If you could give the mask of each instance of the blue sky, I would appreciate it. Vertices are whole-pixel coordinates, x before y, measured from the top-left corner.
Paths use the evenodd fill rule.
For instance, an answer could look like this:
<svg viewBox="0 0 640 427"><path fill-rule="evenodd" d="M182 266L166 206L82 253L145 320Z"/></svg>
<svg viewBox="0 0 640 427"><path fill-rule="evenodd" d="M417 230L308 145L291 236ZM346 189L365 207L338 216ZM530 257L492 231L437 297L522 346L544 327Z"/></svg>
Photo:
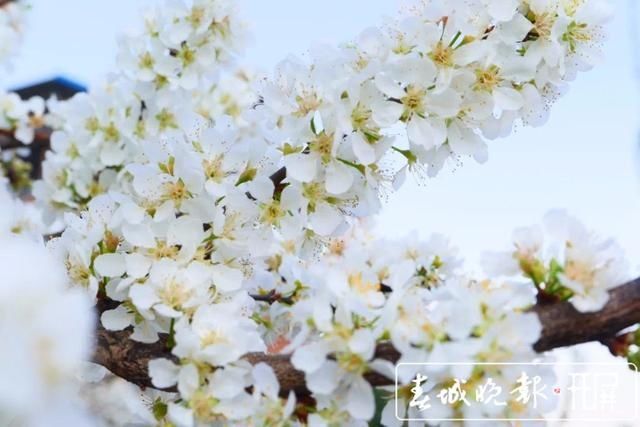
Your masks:
<svg viewBox="0 0 640 427"><path fill-rule="evenodd" d="M606 62L591 72L580 76L567 95L556 104L547 125L539 129L521 128L511 138L491 143L489 163L479 166L470 161L454 172L445 172L420 187L412 183L391 197L378 221L380 234L395 236L415 232L425 237L431 232L444 232L473 259L483 248L497 249L507 244L512 228L536 222L551 208L565 208L604 235L616 237L640 266L640 151L639 147L640 113L640 85L634 77L633 49L640 51L640 45L631 46L631 21L640 26L640 6L632 13L632 0L613 0L617 16L610 25L610 38L605 45ZM25 43L11 75L1 83L3 87L26 83L49 76L63 74L89 84L99 82L106 73L114 69L117 34L137 23L141 8L158 0L112 0L108 2L80 0L32 0L33 9L30 14ZM289 53L301 53L315 41L336 43L350 39L362 29L395 12L396 2L387 0L336 0L310 1L288 0L244 0L244 12L253 25L254 41L247 54L247 62L266 71Z"/></svg>

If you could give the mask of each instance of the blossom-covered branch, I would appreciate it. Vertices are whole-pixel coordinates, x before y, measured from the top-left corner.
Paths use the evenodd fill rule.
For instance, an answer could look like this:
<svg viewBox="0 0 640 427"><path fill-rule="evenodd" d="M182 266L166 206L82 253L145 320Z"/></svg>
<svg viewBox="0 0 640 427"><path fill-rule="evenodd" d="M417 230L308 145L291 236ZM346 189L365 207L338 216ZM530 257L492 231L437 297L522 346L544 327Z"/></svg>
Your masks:
<svg viewBox="0 0 640 427"><path fill-rule="evenodd" d="M241 425L364 425L375 414L374 388L391 383L394 362L465 360L503 362L540 360L539 350L599 338L582 326L602 327L598 334L614 333L631 319L610 320L608 304L621 303L613 286L627 280L625 259L614 242L603 240L564 213L549 214L544 225L516 230L512 248L483 258L484 276L469 273L446 237L435 234L426 239L375 240L367 223L382 207L381 196L402 184L407 174L434 176L448 163L467 157L486 161L488 140L509 135L516 124L541 125L553 103L576 74L593 66L607 12L602 0L419 1L396 19L361 33L354 41L337 47L316 47L303 59L287 58L271 76L256 80L235 63L244 41L244 27L231 0L192 0L170 2L145 15L144 31L122 38L118 60L121 69L102 87L64 102L49 101L45 121L52 129L51 148L33 192L48 221L66 228L47 245L74 284L96 301L100 315L94 360L133 383L178 393L164 394L154 415L157 423L188 427L221 421ZM9 94L3 104L0 126L26 142L41 123L43 103L28 108ZM403 398L387 400L382 423L397 426L394 410L411 415L416 408ZM511 402L503 415L537 418L540 411ZM494 379L508 386L516 380L507 372ZM399 396L405 396L411 377L401 377ZM438 380L446 384L455 372L444 368ZM476 369L468 385L488 372ZM556 320L575 332L557 331ZM449 408L458 419L465 408Z"/></svg>
<svg viewBox="0 0 640 427"><path fill-rule="evenodd" d="M536 314L524 311L539 298L568 301L582 311L596 311L606 304L608 286L621 282L625 270L613 245L602 243L571 220L564 236L549 235L562 249L548 257L538 233L500 256L486 280L474 280L463 271L460 258L442 235L423 240L375 241L361 222L381 210L380 194L402 184L407 171L434 176L447 161L469 156L484 162L488 140L510 134L515 123L541 124L550 106L576 72L590 68L606 15L600 0L580 2L548 1L461 2L421 3L385 26L365 30L352 44L314 49L306 59L288 59L237 103L202 103L217 98L218 69L230 70L243 32L231 1L200 0L154 11L146 17L144 33L123 40L119 57L122 72L103 88L52 108L52 121L58 120L42 181L34 188L37 199L56 217L65 212L65 232L49 243L75 283L100 300L110 299L116 303L100 314L101 325L119 339L160 346L166 356L150 360L148 368L154 387L180 391L167 403L166 420L181 427L223 419L264 425L268 419L290 420L296 400L294 393L284 401L277 396L303 383L316 402L309 424L362 423L373 418L375 402L371 376L392 377L391 357L379 350L390 344L402 361L447 360L455 354L473 360L532 360L542 327ZM101 358L131 354L136 344L119 344L100 332L107 345ZM247 363L246 354L260 355L258 364ZM124 360L118 370L138 365ZM213 92L201 91L213 82Z"/></svg>
<svg viewBox="0 0 640 427"><path fill-rule="evenodd" d="M535 350L540 353L558 348L589 342L598 342L612 337L624 329L640 322L640 277L614 289L609 292L609 302L602 310L592 313L580 313L568 302L537 305L532 309L538 316L542 324L542 335L534 345ZM96 346L93 360L121 377L142 387L154 387L147 369L149 361L155 358L173 358L167 346L166 336L154 344L139 343L129 339L131 331L108 331L98 326ZM276 374L280 383L282 393L295 392L307 392L304 379L304 373L295 369L288 355L271 355L263 353L249 353L244 358L252 364L264 362L271 366ZM376 357L395 363L400 359L400 353L389 343L377 345ZM391 379L373 373L366 378L373 384L377 386L392 384Z"/></svg>

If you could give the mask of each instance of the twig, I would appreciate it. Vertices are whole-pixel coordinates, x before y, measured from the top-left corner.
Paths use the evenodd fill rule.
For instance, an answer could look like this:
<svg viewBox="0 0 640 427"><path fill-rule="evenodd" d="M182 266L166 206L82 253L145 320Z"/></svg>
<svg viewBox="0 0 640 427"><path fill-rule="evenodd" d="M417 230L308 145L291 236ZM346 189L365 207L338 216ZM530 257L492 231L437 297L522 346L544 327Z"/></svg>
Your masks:
<svg viewBox="0 0 640 427"><path fill-rule="evenodd" d="M25 144L15 138L13 130L0 129L0 149L6 150L7 149L26 148L41 147L47 149L49 148L50 141L51 129L46 128L35 129L34 141L30 144Z"/></svg>
<svg viewBox="0 0 640 427"><path fill-rule="evenodd" d="M256 301L260 302L264 302L269 304L273 304L277 302L281 302L285 304L292 304L294 300L290 297L286 297L272 289L269 293L262 295L253 294L249 296Z"/></svg>

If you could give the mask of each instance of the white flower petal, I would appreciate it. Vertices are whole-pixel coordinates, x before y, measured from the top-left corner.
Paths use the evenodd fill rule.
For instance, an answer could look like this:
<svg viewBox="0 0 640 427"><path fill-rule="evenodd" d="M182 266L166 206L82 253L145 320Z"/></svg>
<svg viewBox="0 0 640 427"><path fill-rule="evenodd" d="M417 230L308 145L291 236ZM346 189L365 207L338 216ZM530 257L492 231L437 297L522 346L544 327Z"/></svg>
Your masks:
<svg viewBox="0 0 640 427"><path fill-rule="evenodd" d="M333 233L343 221L343 218L337 209L326 203L320 203L316 206L316 210L310 216L310 223L316 233L322 236L327 236Z"/></svg>
<svg viewBox="0 0 640 427"><path fill-rule="evenodd" d="M362 356L366 360L372 359L375 349L375 338L371 330L365 329L359 329L353 334L348 343L349 349L353 352Z"/></svg>
<svg viewBox="0 0 640 427"><path fill-rule="evenodd" d="M375 410L375 399L372 386L367 381L360 377L358 377L351 385L348 392L346 402L346 408L350 415L359 420L369 420L373 417Z"/></svg>
<svg viewBox="0 0 640 427"><path fill-rule="evenodd" d="M261 202L266 203L270 202L273 198L274 191L275 189L273 181L267 177L259 177L252 181L249 185L249 191L252 196L256 199Z"/></svg>
<svg viewBox="0 0 640 427"><path fill-rule="evenodd" d="M183 366L179 369L178 380L177 379L178 386L178 390L180 394L183 398L189 399L192 395L198 388L200 384L200 378L199 373L197 368L194 364L190 363L189 365Z"/></svg>
<svg viewBox="0 0 640 427"><path fill-rule="evenodd" d="M326 170L326 188L329 193L338 195L347 192L353 184L354 180L353 174L356 170L347 165L334 161L329 164Z"/></svg>
<svg viewBox="0 0 640 427"><path fill-rule="evenodd" d="M440 120L431 120L422 118L418 116L414 116L408 124L407 127L407 134L410 142L423 147L428 150L429 149L440 146L446 140L447 134L447 130L444 121Z"/></svg>
<svg viewBox="0 0 640 427"><path fill-rule="evenodd" d="M146 310L150 309L152 305L159 301L154 289L150 285L146 284L136 284L131 287L129 293L132 303L140 310Z"/></svg>
<svg viewBox="0 0 640 427"><path fill-rule="evenodd" d="M216 370L209 378L210 385L213 396L220 399L230 399L238 395L244 391L244 382L242 374L237 370L228 368Z"/></svg>
<svg viewBox="0 0 640 427"><path fill-rule="evenodd" d="M97 257L94 262L95 271L102 276L109 278L122 276L126 270L125 258L123 254L117 253L112 254L104 254Z"/></svg>
<svg viewBox="0 0 640 427"><path fill-rule="evenodd" d="M137 279L141 278L147 275L151 266L151 260L145 256L141 254L137 253L125 254L126 272L128 276L132 278Z"/></svg>
<svg viewBox="0 0 640 427"><path fill-rule="evenodd" d="M327 360L319 369L306 375L307 385L312 392L325 395L333 392L338 386L340 379L340 369L336 361Z"/></svg>
<svg viewBox="0 0 640 427"><path fill-rule="evenodd" d="M252 373L254 381L254 386L257 391L274 400L278 398L280 387L276 376L272 368L265 363L262 362L255 365L252 370Z"/></svg>
<svg viewBox="0 0 640 427"><path fill-rule="evenodd" d="M494 90L494 97L497 107L503 110L518 110L522 107L524 103L524 99L522 95L516 90L512 88L504 87L499 87Z"/></svg>
<svg viewBox="0 0 640 427"><path fill-rule="evenodd" d="M393 98L400 99L404 97L405 93L402 87L393 80L392 78L385 74L378 74L375 78L375 83L378 89L382 92L389 97Z"/></svg>
<svg viewBox="0 0 640 427"><path fill-rule="evenodd" d="M359 162L364 165L368 165L374 163L376 160L376 152L374 146L368 142L365 138L360 132L356 132L351 135L348 139L349 143L350 143L354 153L358 159Z"/></svg>
<svg viewBox="0 0 640 427"><path fill-rule="evenodd" d="M194 427L194 419L192 410L175 403L169 403L168 406L167 416L170 421L177 427Z"/></svg>
<svg viewBox="0 0 640 427"><path fill-rule="evenodd" d="M132 245L144 248L153 248L156 244L155 236L151 228L148 224L124 224L122 228L122 232L125 239L128 242Z"/></svg>
<svg viewBox="0 0 640 427"><path fill-rule="evenodd" d="M167 359L161 358L150 360L148 368L150 377L154 386L163 389L172 387L177 384L179 370L179 366Z"/></svg>
<svg viewBox="0 0 640 427"><path fill-rule="evenodd" d="M240 289L244 278L243 273L239 270L222 265L216 265L211 268L213 282L217 289L223 292L231 292Z"/></svg>
<svg viewBox="0 0 640 427"><path fill-rule="evenodd" d="M285 156L284 161L287 171L287 176L295 180L306 183L311 181L316 177L318 160L314 155L299 153L298 153Z"/></svg>
<svg viewBox="0 0 640 427"><path fill-rule="evenodd" d="M134 317L122 304L115 309L106 311L102 313L101 318L101 322L105 329L112 331L120 331L128 327L133 323Z"/></svg>
<svg viewBox="0 0 640 427"><path fill-rule="evenodd" d="M515 13L518 6L518 0L491 0L488 4L488 11L491 16L498 21L502 21L502 22L511 20Z"/></svg>
<svg viewBox="0 0 640 427"><path fill-rule="evenodd" d="M301 346L292 355L291 361L294 367L307 373L313 372L319 369L323 364L325 362L328 351L326 344L322 342L312 343Z"/></svg>

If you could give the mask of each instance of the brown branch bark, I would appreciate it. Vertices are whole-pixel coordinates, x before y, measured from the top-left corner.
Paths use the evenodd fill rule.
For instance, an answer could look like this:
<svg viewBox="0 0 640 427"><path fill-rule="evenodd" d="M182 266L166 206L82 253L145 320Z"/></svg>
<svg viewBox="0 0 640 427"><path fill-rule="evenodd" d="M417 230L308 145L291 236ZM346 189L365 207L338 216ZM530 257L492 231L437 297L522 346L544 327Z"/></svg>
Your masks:
<svg viewBox="0 0 640 427"><path fill-rule="evenodd" d="M28 145L19 141L14 137L13 130L0 129L0 149L12 149L26 147L48 149L50 142L51 130L47 128L40 128L35 131L34 141Z"/></svg>
<svg viewBox="0 0 640 427"><path fill-rule="evenodd" d="M31 144L27 145L17 140L14 136L13 130L4 129L0 129L0 150L8 150L22 148L27 148L30 150L28 156L24 159L32 165L31 178L34 179L38 179L42 177L42 166L46 153L50 147L50 143L51 129L47 128L40 128L35 131L34 139Z"/></svg>
<svg viewBox="0 0 640 427"><path fill-rule="evenodd" d="M543 326L542 336L534 347L536 351L542 352L561 347L565 347L588 342L597 341L602 342L612 338L625 328L640 323L640 277L610 291L610 298L607 304L601 311L594 313L581 313L576 310L568 303L553 304L536 306L534 310L538 315Z"/></svg>
<svg viewBox="0 0 640 427"><path fill-rule="evenodd" d="M630 326L640 323L640 277L624 285L610 291L610 300L603 310L593 313L579 313L568 303L543 304L535 306L532 311L538 315L543 326L542 335L534 347L537 352L543 352L557 348L595 341L602 342L612 338L620 331ZM116 375L142 387L153 387L148 375L147 367L149 360L160 357L174 359L167 349L165 338L151 345L138 343L129 339L131 331L111 332L98 326L96 348L93 361L107 368ZM304 374L294 368L288 355L273 355L261 353L250 353L245 356L246 360L253 364L265 362L273 368L280 383L283 395L291 391L302 396L309 393L305 387ZM379 344L375 357L395 363L401 356L389 343ZM375 373L368 373L365 378L374 386L389 385L392 380ZM107 308L98 306L98 311Z"/></svg>

